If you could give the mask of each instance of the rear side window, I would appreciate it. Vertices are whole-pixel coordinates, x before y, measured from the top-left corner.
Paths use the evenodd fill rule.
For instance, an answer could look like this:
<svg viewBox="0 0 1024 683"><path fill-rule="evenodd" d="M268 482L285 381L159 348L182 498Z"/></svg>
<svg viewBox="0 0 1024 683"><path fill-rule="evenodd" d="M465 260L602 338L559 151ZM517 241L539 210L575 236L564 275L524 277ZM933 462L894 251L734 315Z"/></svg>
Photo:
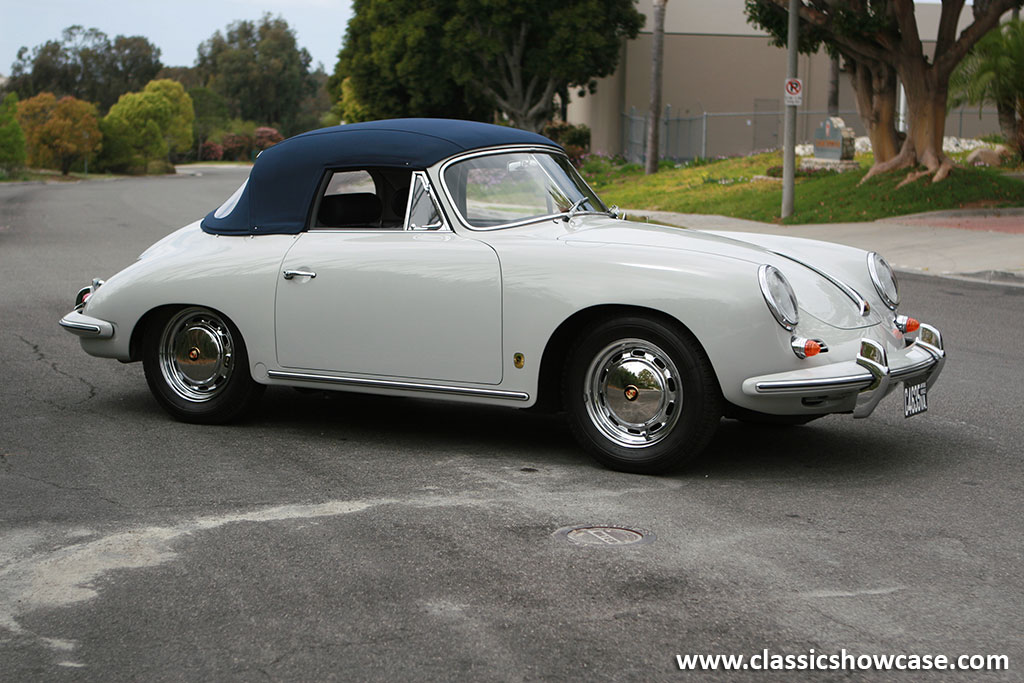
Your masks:
<svg viewBox="0 0 1024 683"><path fill-rule="evenodd" d="M368 168L339 170L331 172L322 185L323 189L317 200L311 229L400 230L404 227L412 173L407 169Z"/></svg>
<svg viewBox="0 0 1024 683"><path fill-rule="evenodd" d="M368 193L376 194L376 187L372 177L367 171L360 170L358 171L352 171L336 172L331 176L324 194L326 196L339 194Z"/></svg>

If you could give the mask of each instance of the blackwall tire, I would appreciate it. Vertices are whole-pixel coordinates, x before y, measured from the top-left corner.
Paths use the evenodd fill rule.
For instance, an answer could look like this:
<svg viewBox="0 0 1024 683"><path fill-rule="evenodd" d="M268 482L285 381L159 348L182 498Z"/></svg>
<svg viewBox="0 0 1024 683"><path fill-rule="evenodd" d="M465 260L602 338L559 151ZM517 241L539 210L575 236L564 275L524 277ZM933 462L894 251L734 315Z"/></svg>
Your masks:
<svg viewBox="0 0 1024 683"><path fill-rule="evenodd" d="M190 307L167 312L152 320L145 331L143 342L143 364L148 385L157 402L172 416L184 422L207 424L220 424L234 420L249 410L263 394L264 386L257 383L251 377L246 349L241 334L231 321L219 313L205 307Z"/></svg>
<svg viewBox="0 0 1024 683"><path fill-rule="evenodd" d="M696 339L681 326L643 317L628 317L595 324L585 329L570 352L563 376L563 400L571 431L584 448L601 463L615 470L644 474L658 474L678 469L698 455L710 440L721 418L722 401L718 383L709 361Z"/></svg>

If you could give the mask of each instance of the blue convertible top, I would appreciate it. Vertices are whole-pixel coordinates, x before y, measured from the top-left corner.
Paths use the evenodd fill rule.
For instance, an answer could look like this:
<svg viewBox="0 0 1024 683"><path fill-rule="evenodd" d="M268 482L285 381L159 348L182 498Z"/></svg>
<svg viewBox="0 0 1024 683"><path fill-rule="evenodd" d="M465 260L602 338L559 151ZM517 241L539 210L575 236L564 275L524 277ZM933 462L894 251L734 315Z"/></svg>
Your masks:
<svg viewBox="0 0 1024 683"><path fill-rule="evenodd" d="M465 151L504 144L557 145L541 135L513 128L469 121L438 119L397 119L344 125L311 131L288 139L263 151L256 159L248 180L235 204L226 203L224 207L208 214L201 223L203 230L210 233L233 235L258 234L293 234L301 232L306 226L309 213L325 171L350 167L386 167L422 170L450 156Z"/></svg>

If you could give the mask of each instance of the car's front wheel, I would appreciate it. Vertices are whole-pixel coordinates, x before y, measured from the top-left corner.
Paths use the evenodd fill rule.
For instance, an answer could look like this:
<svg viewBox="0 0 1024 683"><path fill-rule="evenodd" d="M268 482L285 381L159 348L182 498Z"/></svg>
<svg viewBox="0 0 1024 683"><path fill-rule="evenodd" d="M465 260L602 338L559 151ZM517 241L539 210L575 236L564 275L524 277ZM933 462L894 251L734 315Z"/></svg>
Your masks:
<svg viewBox="0 0 1024 683"><path fill-rule="evenodd" d="M632 317L599 323L586 329L571 352L563 377L563 401L574 436L599 461L612 469L643 474L661 473L678 468L698 455L714 433L721 416L720 391L710 363L697 342L684 328L643 317Z"/></svg>
<svg viewBox="0 0 1024 683"><path fill-rule="evenodd" d="M261 396L264 387L253 380L249 371L247 353L241 334L231 321L217 312L201 307L189 307L160 315L147 326L143 342L143 363L148 386L159 404L176 419L190 423L218 424L230 421L247 411Z"/></svg>

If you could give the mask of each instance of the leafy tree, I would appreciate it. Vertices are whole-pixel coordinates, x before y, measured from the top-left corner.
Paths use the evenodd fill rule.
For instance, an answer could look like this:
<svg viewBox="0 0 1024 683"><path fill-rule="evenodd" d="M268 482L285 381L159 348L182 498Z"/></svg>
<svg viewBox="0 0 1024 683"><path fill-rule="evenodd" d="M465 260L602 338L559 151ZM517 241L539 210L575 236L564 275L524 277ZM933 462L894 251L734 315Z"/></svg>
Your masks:
<svg viewBox="0 0 1024 683"><path fill-rule="evenodd" d="M66 95L58 101L52 93L43 93L18 103L18 119L25 133L29 162L34 165L46 167L57 167L64 175L68 174L72 165L77 161L88 157L100 150L102 137L98 125L95 105Z"/></svg>
<svg viewBox="0 0 1024 683"><path fill-rule="evenodd" d="M332 99L336 104L332 111L336 118L349 123L367 120L416 116L484 120L491 119L493 108L478 92L458 82L450 67L451 56L440 38L444 31L446 22L456 11L456 0L439 0L429 3L412 0L355 0L342 48L328 86Z"/></svg>
<svg viewBox="0 0 1024 683"><path fill-rule="evenodd" d="M174 153L182 153L190 149L193 139L193 129L194 113L193 102L180 83L167 79L150 81L143 90L143 94L154 94L165 99L170 105L170 115L165 119L156 119L162 134L167 142L169 150Z"/></svg>
<svg viewBox="0 0 1024 683"><path fill-rule="evenodd" d="M305 97L300 104L299 111L291 133L295 134L320 127L320 121L325 112L332 107L332 99L328 87L329 75L325 72L322 64L318 64L317 69L311 73L311 78L314 84L314 91Z"/></svg>
<svg viewBox="0 0 1024 683"><path fill-rule="evenodd" d="M356 96L352 76L343 79L340 86L340 95L331 110L321 119L321 123L326 126L364 121L373 119L368 110L360 104ZM460 116L456 113L450 115L456 118L473 118ZM426 115L421 112L416 115ZM389 118L386 116L378 118Z"/></svg>
<svg viewBox="0 0 1024 683"><path fill-rule="evenodd" d="M0 174L23 165L26 159L26 142L24 133L16 117L17 112L18 98L16 94L10 92L0 104Z"/></svg>
<svg viewBox="0 0 1024 683"><path fill-rule="evenodd" d="M232 115L278 125L290 134L294 129L303 99L314 91L315 85L309 70L311 58L307 50L298 47L295 35L284 19L265 14L258 24L250 21L237 21L228 26L225 33L218 31L199 46L196 67L205 85L224 97L227 101Z"/></svg>
<svg viewBox="0 0 1024 683"><path fill-rule="evenodd" d="M7 88L23 98L31 97L43 92L50 92L59 96L68 95L97 103L102 110L109 108L123 92L140 88L161 70L160 50L142 36L116 36L112 42L106 34L95 28L88 29L75 25L65 29L60 40L51 40L30 50L25 46L19 50Z"/></svg>
<svg viewBox="0 0 1024 683"><path fill-rule="evenodd" d="M194 142L199 148L217 131L224 128L227 124L229 117L227 102L223 97L206 87L195 87L188 90L189 95L192 100L194 113L193 129L194 133Z"/></svg>
<svg viewBox="0 0 1024 683"><path fill-rule="evenodd" d="M125 93L110 109L103 122L103 132L108 141L108 148L102 160L107 167L113 170L144 172L151 162L166 161L171 153L181 153L190 149L193 141L192 123L194 118L192 100L179 83L165 79L149 82L141 92ZM167 170L167 164L159 164L159 170Z"/></svg>
<svg viewBox="0 0 1024 683"><path fill-rule="evenodd" d="M553 113L553 95L573 87L592 87L594 79L611 74L616 69L623 40L636 36L643 23L643 16L636 10L633 0L566 0L557 4L545 0L454 0L455 11L445 23L444 42L447 58L437 63L449 63L456 81L478 90L517 127L537 131Z"/></svg>
<svg viewBox="0 0 1024 683"><path fill-rule="evenodd" d="M875 146L876 162L865 178L888 170L924 165L927 170L907 175L906 183L931 173L935 182L947 177L953 163L942 151L949 81L954 69L972 47L997 24L1001 15L1013 7L1022 5L1021 0L976 0L972 6L974 20L958 37L956 28L966 0L943 0L933 58L925 54L912 0L800 0L799 7L801 52L815 52L821 44L844 57L857 97L858 110ZM789 0L745 0L749 21L769 31L778 45L786 45ZM908 104L908 136L900 146L895 132L896 74L903 84Z"/></svg>
<svg viewBox="0 0 1024 683"><path fill-rule="evenodd" d="M1024 22L1017 20L1005 24L983 37L954 72L950 82L954 105L965 103L981 105L989 101L996 105L1002 134L1007 141L1016 146L1024 157Z"/></svg>

